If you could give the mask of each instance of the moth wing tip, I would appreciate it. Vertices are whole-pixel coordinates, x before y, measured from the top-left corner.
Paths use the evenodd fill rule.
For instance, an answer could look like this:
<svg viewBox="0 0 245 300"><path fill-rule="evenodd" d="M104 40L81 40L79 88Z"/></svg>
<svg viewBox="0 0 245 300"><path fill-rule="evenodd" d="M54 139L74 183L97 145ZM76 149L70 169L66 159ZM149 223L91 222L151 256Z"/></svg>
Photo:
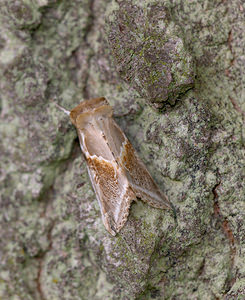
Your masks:
<svg viewBox="0 0 245 300"><path fill-rule="evenodd" d="M103 223L106 229L112 236L116 236L117 232L114 230L113 229L111 225L110 219L110 215L109 217L108 213L103 214L105 215L102 214L102 217Z"/></svg>
<svg viewBox="0 0 245 300"><path fill-rule="evenodd" d="M173 204L171 203L167 196L167 195L164 194L164 204L166 207L166 209L171 210L175 209L174 208Z"/></svg>
<svg viewBox="0 0 245 300"><path fill-rule="evenodd" d="M173 206L169 203L170 204L165 204L165 209L168 210L173 210Z"/></svg>
<svg viewBox="0 0 245 300"><path fill-rule="evenodd" d="M172 204L169 200L167 196L165 195L164 194L165 198L164 196L161 206L162 209L169 210L173 210L174 208Z"/></svg>

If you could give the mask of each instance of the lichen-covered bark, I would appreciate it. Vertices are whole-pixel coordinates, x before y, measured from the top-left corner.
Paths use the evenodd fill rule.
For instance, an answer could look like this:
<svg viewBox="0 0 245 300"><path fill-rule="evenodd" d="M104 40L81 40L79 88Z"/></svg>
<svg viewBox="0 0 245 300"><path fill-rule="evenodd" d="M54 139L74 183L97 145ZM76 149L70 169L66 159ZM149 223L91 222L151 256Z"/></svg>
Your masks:
<svg viewBox="0 0 245 300"><path fill-rule="evenodd" d="M172 21L169 13L163 4L154 2L150 3L144 1L140 4L129 1L119 1L119 6L108 17L108 39L112 54L115 58L117 69L122 78L134 86L141 96L158 108L162 107L164 102L168 100L172 103L182 94L183 94L194 85L194 70L192 57L185 48L180 28L176 23Z"/></svg>
<svg viewBox="0 0 245 300"><path fill-rule="evenodd" d="M240 1L185 0L143 1L80 0L68 1L39 0L13 1L2 0L0 8L0 102L1 108L0 139L1 166L0 181L1 197L0 208L0 299L66 299L243 299L245 295L245 198L244 179L245 59L244 43L245 5ZM154 209L141 202L133 203L127 224L116 237L110 236L103 227L98 204L90 184L75 132L67 117L57 110L54 101L71 110L80 100L105 95L116 110L117 121L130 139L155 179L174 205L175 213Z"/></svg>

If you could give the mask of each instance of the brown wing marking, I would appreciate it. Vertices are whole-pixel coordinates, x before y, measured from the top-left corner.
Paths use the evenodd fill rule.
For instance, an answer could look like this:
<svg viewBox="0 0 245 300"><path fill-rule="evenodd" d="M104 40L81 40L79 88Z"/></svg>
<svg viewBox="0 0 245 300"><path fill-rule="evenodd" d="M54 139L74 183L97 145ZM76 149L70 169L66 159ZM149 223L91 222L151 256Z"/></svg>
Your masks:
<svg viewBox="0 0 245 300"><path fill-rule="evenodd" d="M97 197L100 207L102 215L102 219L105 226L108 231L113 235L120 231L120 230L124 225L127 220L131 203L137 197L129 185L127 177L126 178L125 173L118 168L116 162L110 162L96 156L90 156L87 160L91 181Z"/></svg>
<svg viewBox="0 0 245 300"><path fill-rule="evenodd" d="M125 168L128 178L131 187L135 193L137 197L141 198L143 201L156 208L167 209L171 209L171 205L167 197L161 191L156 184L147 170L145 166L136 153L131 143L128 140L124 143L121 155L121 162Z"/></svg>

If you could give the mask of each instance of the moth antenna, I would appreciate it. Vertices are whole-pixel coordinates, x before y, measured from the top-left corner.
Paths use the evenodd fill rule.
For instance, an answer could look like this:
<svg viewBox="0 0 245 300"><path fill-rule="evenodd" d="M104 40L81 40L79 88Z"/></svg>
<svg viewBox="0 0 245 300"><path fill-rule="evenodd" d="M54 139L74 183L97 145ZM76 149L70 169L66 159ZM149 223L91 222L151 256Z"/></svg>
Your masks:
<svg viewBox="0 0 245 300"><path fill-rule="evenodd" d="M55 102L55 105L66 114L69 115L70 115L70 111L68 110L67 110Z"/></svg>

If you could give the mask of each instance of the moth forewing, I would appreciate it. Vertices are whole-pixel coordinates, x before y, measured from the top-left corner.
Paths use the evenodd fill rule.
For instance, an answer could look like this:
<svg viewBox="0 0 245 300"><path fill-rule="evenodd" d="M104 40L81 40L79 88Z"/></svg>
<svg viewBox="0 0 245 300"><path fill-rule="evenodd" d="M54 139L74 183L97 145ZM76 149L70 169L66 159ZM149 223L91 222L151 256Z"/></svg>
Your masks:
<svg viewBox="0 0 245 300"><path fill-rule="evenodd" d="M114 236L122 228L127 220L131 203L138 197L154 207L164 209L171 208L170 203L165 195L161 192L125 135L112 117L113 110L104 97L83 101L70 112L70 117L77 130L81 148L85 156L87 164L89 176L99 204L104 225L109 232Z"/></svg>
<svg viewBox="0 0 245 300"><path fill-rule="evenodd" d="M129 185L125 172L119 165L114 155L115 149L113 143L107 143L110 138L108 135L108 118L110 118L111 113L106 106L103 111L100 106L99 111L92 111L90 115L87 111L85 116L77 115L76 125L82 150L83 150L87 163L91 181L97 197L101 210L103 223L108 231L113 235L121 229L126 222L129 211L130 204L136 197ZM107 112L109 116L105 116Z"/></svg>
<svg viewBox="0 0 245 300"><path fill-rule="evenodd" d="M137 154L133 147L129 141L124 144L121 156L121 161L125 168L127 176L131 186L137 197L141 198L141 200L156 208L165 209L171 209L171 205L166 195L163 194L153 179L143 163Z"/></svg>
<svg viewBox="0 0 245 300"><path fill-rule="evenodd" d="M167 209L171 209L171 205L166 195L164 195L154 181L150 174L141 160L134 149L132 145L120 128L116 123L113 118L109 118L111 119L110 134L110 138L113 143L116 144L116 142L120 140L120 147L118 144L118 154L121 166L124 168L131 187L135 193L138 198L156 208Z"/></svg>

